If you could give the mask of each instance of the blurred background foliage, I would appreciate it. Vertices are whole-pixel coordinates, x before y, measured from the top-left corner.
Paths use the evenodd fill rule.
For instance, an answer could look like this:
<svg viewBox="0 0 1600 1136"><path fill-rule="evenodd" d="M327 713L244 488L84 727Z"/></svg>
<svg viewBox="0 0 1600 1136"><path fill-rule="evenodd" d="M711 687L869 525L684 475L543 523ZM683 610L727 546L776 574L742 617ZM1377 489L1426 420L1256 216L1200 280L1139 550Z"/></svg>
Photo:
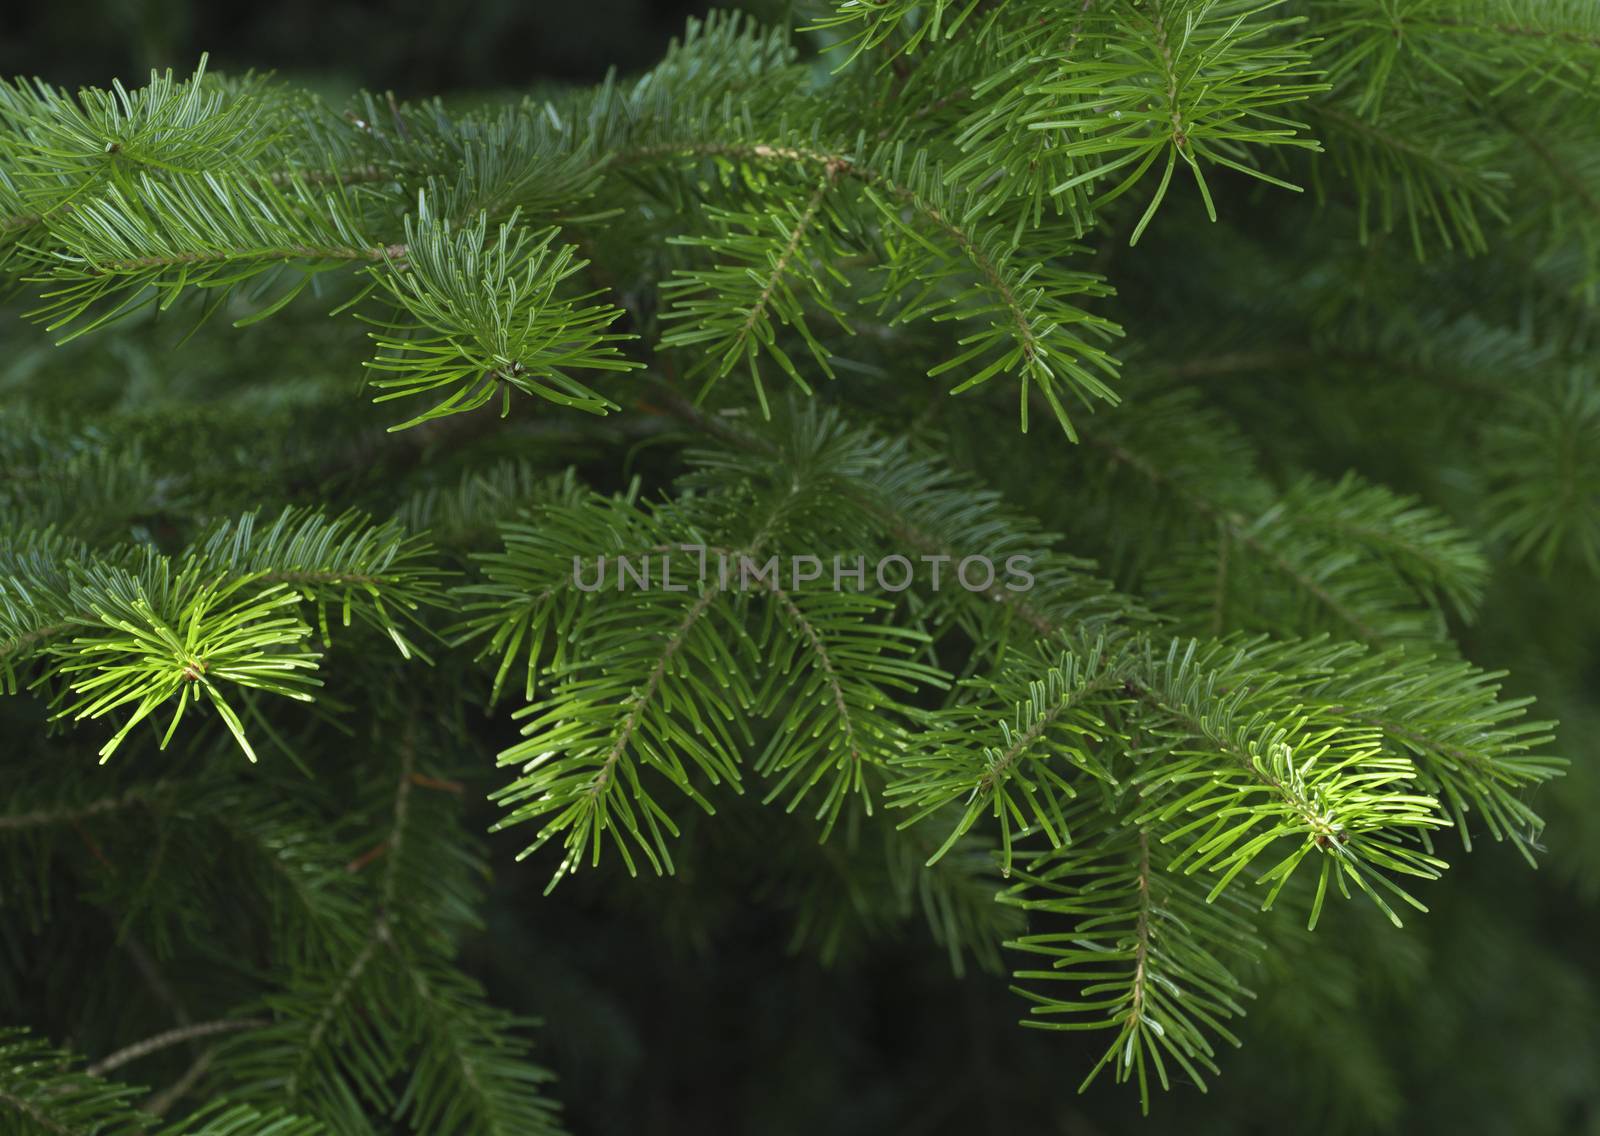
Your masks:
<svg viewBox="0 0 1600 1136"><path fill-rule="evenodd" d="M688 16L702 14L711 6L703 0L590 0L564 4L551 0L474 0L452 4L423 0L278 0L263 4L206 3L201 0L64 0L58 4L13 0L0 15L0 73L38 75L63 85L103 84L111 74L135 80L154 68L187 71L202 51L209 51L216 67L228 71L269 70L297 81L393 90L402 98L529 85L543 80L596 80L610 67L635 71L651 65Z"/></svg>

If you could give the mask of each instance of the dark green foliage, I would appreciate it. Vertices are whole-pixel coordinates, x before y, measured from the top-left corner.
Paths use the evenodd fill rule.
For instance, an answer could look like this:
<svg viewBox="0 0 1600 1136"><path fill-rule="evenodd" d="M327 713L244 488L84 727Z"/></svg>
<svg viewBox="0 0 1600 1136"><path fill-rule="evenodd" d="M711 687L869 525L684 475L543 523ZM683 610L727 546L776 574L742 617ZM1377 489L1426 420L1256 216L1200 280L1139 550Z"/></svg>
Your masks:
<svg viewBox="0 0 1600 1136"><path fill-rule="evenodd" d="M341 108L287 80L195 73L71 94L39 80L0 85L0 271L19 297L0 380L0 993L18 1028L0 1036L0 1130L29 1133L529 1135L566 1130L545 1065L560 1066L574 1129L825 1131L1087 1130L1063 1085L1131 1082L1146 1112L1162 1087L1215 1087L1223 1099L1193 1130L1336 1126L1414 1131L1479 1115L1485 1132L1562 1132L1595 1116L1593 990L1564 952L1592 929L1597 857L1588 698L1600 547L1600 397L1594 305L1600 273L1600 22L1579 0L845 0L813 3L787 28L728 13L694 21L647 74L463 104L362 94ZM1421 1092L1424 1044L1455 1053L1470 1030L1538 1035L1551 1028L1514 1099L1491 1109ZM845 995L796 980L813 1020L767 1029L759 1067L725 1079L716 1014L747 1024L785 990L751 959L780 943L839 974ZM650 1064L715 1071L714 1098L621 1106L614 1076L650 1083ZM851 1067L878 997L921 1077ZM671 1039L629 1033L637 1001L671 1006ZM996 1030L1009 969L1029 1032ZM536 1062L524 1013L550 1012ZM134 1062L153 1093L107 1079ZM726 987L704 961L733 943ZM1118 1128L1126 1100L1087 1105Z"/></svg>

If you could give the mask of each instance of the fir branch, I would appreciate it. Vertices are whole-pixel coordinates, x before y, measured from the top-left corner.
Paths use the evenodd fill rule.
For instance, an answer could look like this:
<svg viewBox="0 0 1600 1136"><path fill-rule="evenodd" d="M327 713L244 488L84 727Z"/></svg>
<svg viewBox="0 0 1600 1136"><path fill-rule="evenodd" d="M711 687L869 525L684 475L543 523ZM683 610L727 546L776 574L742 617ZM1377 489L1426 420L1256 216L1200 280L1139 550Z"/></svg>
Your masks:
<svg viewBox="0 0 1600 1136"><path fill-rule="evenodd" d="M117 795L98 798L80 805L71 805L53 808L43 808L0 815L0 832L16 831L74 823L91 817L145 805L158 798L162 791L160 786L151 787L137 786Z"/></svg>
<svg viewBox="0 0 1600 1136"><path fill-rule="evenodd" d="M619 165L687 157L782 163L814 168L828 181L842 177L858 183L890 232L901 231L907 240L889 250L883 286L876 297L882 309L899 308L894 323L931 314L937 319L990 321L960 341L961 354L929 370L930 378L972 363L983 366L954 389L954 394L985 383L998 373L1015 371L1021 376L1020 423L1027 429L1030 392L1036 388L1069 438L1077 438L1057 388L1069 390L1087 404L1117 401L1104 379L1115 376L1115 362L1093 341L1121 334L1118 325L1080 310L1065 297L1078 293L1096 295L1109 291L1096 276L1063 271L1018 273L1010 263L1013 251L999 233L981 230L978 204L955 199L920 154L908 164L895 151L867 160L811 147L740 141L720 142L687 141L643 146L611 155L610 162ZM949 258L929 246L927 238L899 215L906 208L970 267L987 302L980 304L971 293L933 297L933 287L950 274ZM992 319L996 303L1001 319Z"/></svg>
<svg viewBox="0 0 1600 1136"><path fill-rule="evenodd" d="M85 1068L85 1074L98 1078L122 1066L174 1045L184 1044L202 1038L235 1031L259 1028L267 1024L263 1019L224 1019L183 1025L124 1047Z"/></svg>
<svg viewBox="0 0 1600 1136"><path fill-rule="evenodd" d="M887 792L893 804L915 810L901 825L905 828L940 814L953 805L962 811L942 844L927 861L935 864L987 813L999 823L1001 838L999 861L1003 877L1012 874L1014 840L1040 831L1052 847L1064 847L1071 839L1066 820L1070 802L1080 796L1075 774L1113 782L1095 747L1116 734L1106 716L1109 696L1122 688L1125 662L1120 647L1099 639L1077 652L1039 652L1010 658L999 676L968 681L969 699L925 718L911 748L894 763L900 776Z"/></svg>
<svg viewBox="0 0 1600 1136"><path fill-rule="evenodd" d="M1137 1081L1142 1107L1148 1112L1152 1079L1170 1088L1169 1060L1202 1087L1217 1068L1213 1038L1239 1045L1227 1021L1244 1013L1244 1001L1253 996L1230 967L1246 961L1262 946L1250 926L1229 904L1206 904L1184 878L1159 868L1148 829L1137 825L1101 831L1094 847L1066 849L1038 856L1002 899L1048 918L1071 917L1070 930L1034 931L1007 945L1050 963L1049 969L1017 971L1018 989L1032 1004L1023 1025L1045 1029L1101 1029L1113 1034L1107 1049L1080 1086L1083 1092L1109 1064L1117 1082ZM1053 992L1063 982L1079 988L1063 996Z"/></svg>

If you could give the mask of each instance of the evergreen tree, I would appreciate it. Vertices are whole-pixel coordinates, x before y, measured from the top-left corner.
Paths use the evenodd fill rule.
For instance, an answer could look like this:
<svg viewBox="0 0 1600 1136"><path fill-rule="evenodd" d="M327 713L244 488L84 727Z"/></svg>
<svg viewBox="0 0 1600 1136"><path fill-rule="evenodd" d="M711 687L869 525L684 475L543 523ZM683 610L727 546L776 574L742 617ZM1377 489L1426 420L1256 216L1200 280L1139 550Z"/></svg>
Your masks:
<svg viewBox="0 0 1600 1136"><path fill-rule="evenodd" d="M1600 9L1584 0L838 0L804 10L697 19L646 74L492 101L325 100L291 82L207 69L72 93L37 79L0 83L0 271L16 293L0 423L0 911L0 1132L118 1134L533 1134L571 1130L968 1131L976 1115L1088 1132L1074 1086L1112 1123L1243 1069L1250 1105L1219 1104L1211 1123L1557 1133L1600 1123L1593 988L1561 946L1600 876L1590 817L1600 791L1583 751L1600 556ZM639 1062L613 1017L637 984L684 984L672 1030L713 1062L696 951L778 923L802 955L832 966L906 957L896 1012L925 1075L875 1095L828 1046L844 1000L787 1003L745 1085L650 1117L610 1103L588 1061ZM1418 1050L1461 1047L1447 1009L1516 974L1478 1019L1552 1040L1494 1109L1417 1108ZM984 1054L994 1013L1040 1029ZM573 959L590 955L610 978L582 986ZM1554 858L1556 902L1526 873Z"/></svg>

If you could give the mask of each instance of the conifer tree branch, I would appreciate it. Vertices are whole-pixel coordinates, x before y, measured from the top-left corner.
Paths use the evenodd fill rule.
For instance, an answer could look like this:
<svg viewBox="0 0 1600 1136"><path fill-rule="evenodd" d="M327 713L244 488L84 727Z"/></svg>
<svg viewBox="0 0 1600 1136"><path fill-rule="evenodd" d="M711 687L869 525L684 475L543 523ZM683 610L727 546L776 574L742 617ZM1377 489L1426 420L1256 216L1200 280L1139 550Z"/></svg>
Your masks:
<svg viewBox="0 0 1600 1136"><path fill-rule="evenodd" d="M769 590L778 600L789 619L798 627L823 674L836 712L836 725L852 766L860 767L863 757L861 745L858 741L837 668L826 645L822 640L816 628L787 592L774 584Z"/></svg>
<svg viewBox="0 0 1600 1136"><path fill-rule="evenodd" d="M347 1001L358 993L359 984L380 951L387 951L393 944L391 924L408 821L415 763L415 722L409 721L400 748L401 769L394 792L391 823L385 841L387 856L372 920L360 949L343 969L318 1015L311 1023L299 1050L298 1059L284 1081L284 1097L292 1102L298 1099L305 1081L311 1072L311 1064Z"/></svg>
<svg viewBox="0 0 1600 1136"><path fill-rule="evenodd" d="M1361 1019L1331 1020L1342 974L1326 955L1313 983L1286 918L1313 929L1330 895L1370 899L1391 921L1446 869L1437 844L1489 835L1574 872L1572 839L1544 854L1538 795L1562 770L1548 727L1450 641L1469 622L1473 656L1549 647L1508 689L1537 689L1581 657L1586 604L1516 575L1521 557L1580 573L1600 561L1591 329L1583 307L1600 278L1592 61L1600 30L1580 1L1367 0L839 0L817 17L839 69L740 15L694 21L650 72L581 89L462 102L361 94L343 115L294 85L206 72L79 92L0 81L0 273L39 295L32 316L65 338L150 313L52 363L23 350L0 379L0 661L1 731L24 730L1 823L10 975L25 1012L83 1037L144 1037L80 1072L64 1052L0 1030L0 1106L33 1108L45 1130L191 1136L308 1136L396 1128L436 1136L546 1136L560 1128L517 1018L493 1007L474 974L521 1007L515 957L465 948L485 903L505 905L461 814L478 790L458 755L497 750L496 830L524 823L555 884L585 865L685 876L669 919L702 939L767 901L825 962L898 933L918 911L955 968L1014 949L1030 1026L1099 1032L1098 1065L1140 1093L1217 1074L1260 951L1311 1069L1341 1076ZM186 975L183 1004L46 1006L29 935L92 975L94 946L46 923L86 901L181 963L236 958L227 976ZM384 444L343 411L339 329L312 331L323 300L365 324L370 397L410 405ZM1021 429L1045 410L1077 441L1075 399L1097 415L1084 450L1001 444L989 409L927 395L1014 384ZM171 786L56 760L42 721L103 732L99 751L194 771ZM159 1052L179 1078L148 1103L183 1120L139 1117L134 1091L92 1077ZM212 327L169 351L165 323L191 314L271 324L223 366ZM1127 406L1107 310L1136 333ZM1231 192L1260 181L1317 190L1303 206ZM471 709L512 696L517 737ZM357 498L377 516L300 503ZM914 562L914 579L894 587L884 562ZM737 367L752 389L710 388ZM775 367L795 388L768 400Z"/></svg>
<svg viewBox="0 0 1600 1136"><path fill-rule="evenodd" d="M1194 737L1205 738L1249 776L1267 788L1295 813L1299 821L1322 847L1330 841L1341 840L1342 832L1327 816L1302 794L1276 776L1228 736L1181 707L1172 705L1139 684L1133 684L1134 694L1160 714L1178 723Z"/></svg>
<svg viewBox="0 0 1600 1136"><path fill-rule="evenodd" d="M626 750L639 726L645 708L656 694L671 662L682 648L690 631L720 594L720 588L707 588L685 613L682 620L662 648L643 685L627 704L627 712L587 791L592 807L608 789L614 768Z"/></svg>
<svg viewBox="0 0 1600 1136"><path fill-rule="evenodd" d="M1236 514L1172 479L1150 462L1113 441L1092 439L1088 443L1118 464L1134 471L1153 485L1159 486L1197 512L1214 521L1236 544L1249 549L1311 597L1363 641L1374 642L1382 638L1379 632L1324 585L1286 557L1278 550L1267 545Z"/></svg>
<svg viewBox="0 0 1600 1136"><path fill-rule="evenodd" d="M15 1114L38 1126L39 1131L56 1136L82 1136L77 1130L57 1121L42 1108L35 1103L0 1088L0 1102Z"/></svg>
<svg viewBox="0 0 1600 1136"><path fill-rule="evenodd" d="M99 798L82 805L50 809L38 809L0 816L0 831L13 831L71 823L99 815L116 812L146 804L160 791L156 788L135 787L117 796Z"/></svg>
<svg viewBox="0 0 1600 1136"><path fill-rule="evenodd" d="M648 380L663 409L688 426L739 451L772 456L777 453L766 439L703 411L674 385L652 376ZM861 486L852 496L856 503L876 516L888 535L896 542L924 554L956 559L958 550L946 545L933 534L920 527L904 513L893 509L881 495ZM980 589L982 595L1014 612L1041 638L1051 637L1060 630L1059 625L1028 601L1026 592L1012 591L997 582Z"/></svg>
<svg viewBox="0 0 1600 1136"><path fill-rule="evenodd" d="M1145 1021L1144 1006L1147 981L1147 969L1151 946L1150 921L1151 891L1151 870L1148 831L1142 826L1137 829L1138 859L1136 882L1138 893L1138 913L1134 930L1133 974L1130 985L1130 1004L1124 1031L1141 1029Z"/></svg>
<svg viewBox="0 0 1600 1136"><path fill-rule="evenodd" d="M262 1019L225 1019L183 1025L145 1039L118 1050L104 1058L85 1067L85 1072L91 1076L100 1077L122 1066L169 1047L220 1034L263 1027L268 1023Z"/></svg>

